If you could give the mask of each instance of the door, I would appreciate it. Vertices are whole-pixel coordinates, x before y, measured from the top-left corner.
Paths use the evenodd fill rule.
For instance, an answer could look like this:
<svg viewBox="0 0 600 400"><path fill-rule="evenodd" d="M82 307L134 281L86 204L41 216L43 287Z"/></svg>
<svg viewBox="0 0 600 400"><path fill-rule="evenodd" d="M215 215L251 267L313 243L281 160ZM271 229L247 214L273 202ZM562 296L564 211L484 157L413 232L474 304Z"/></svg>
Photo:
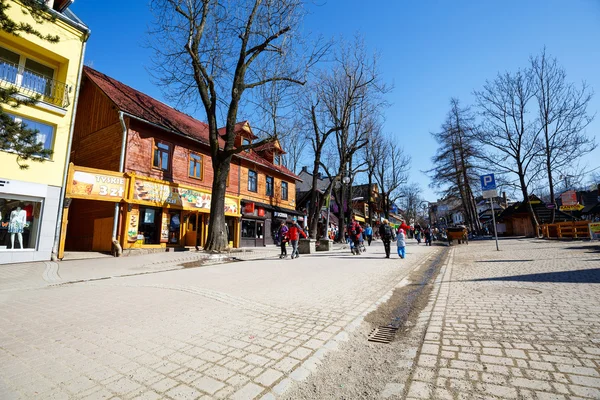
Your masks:
<svg viewBox="0 0 600 400"><path fill-rule="evenodd" d="M112 233L113 217L106 218L94 219L94 228L92 246L92 251L105 252L110 252L112 249Z"/></svg>
<svg viewBox="0 0 600 400"><path fill-rule="evenodd" d="M257 221L256 224L256 245L257 247L266 245L265 244L265 225L264 221Z"/></svg>

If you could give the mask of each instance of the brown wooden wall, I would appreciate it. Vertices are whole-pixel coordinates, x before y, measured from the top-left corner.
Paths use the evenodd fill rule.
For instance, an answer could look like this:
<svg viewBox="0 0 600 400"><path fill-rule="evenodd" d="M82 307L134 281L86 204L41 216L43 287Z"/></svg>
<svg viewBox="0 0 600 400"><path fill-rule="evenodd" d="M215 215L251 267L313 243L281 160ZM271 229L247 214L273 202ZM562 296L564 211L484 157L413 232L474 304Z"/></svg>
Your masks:
<svg viewBox="0 0 600 400"><path fill-rule="evenodd" d="M240 180L240 198L273 205L290 209L296 209L295 199L296 195L295 181L276 172L257 165L249 165L242 161ZM258 177L257 188L257 192L252 192L248 190L248 170L250 168L257 172ZM266 195L266 176L274 176L274 196L271 197ZM281 184L282 180L288 183L288 201L281 200Z"/></svg>
<svg viewBox="0 0 600 400"><path fill-rule="evenodd" d="M91 251L93 242L94 230L94 223L95 219L110 218L114 217L114 203L110 202L94 201L89 200L73 199L69 208L67 233L65 245L65 250L70 251ZM111 231L105 239L110 243L111 241Z"/></svg>
<svg viewBox="0 0 600 400"><path fill-rule="evenodd" d="M71 162L77 165L108 170L118 170L122 137L122 129L118 117L118 113L114 105L96 85L84 77L80 91L75 122L71 155Z"/></svg>
<svg viewBox="0 0 600 400"><path fill-rule="evenodd" d="M134 172L135 174L197 187L211 191L213 178L213 170L210 156L208 149L195 142L164 131L131 118L129 128L125 168L125 172ZM161 140L170 144L172 149L171 158L171 171L166 172L152 167L152 163L155 140ZM203 159L203 175L201 180L189 176L189 157L190 153L200 154ZM230 170L227 194L238 195L239 169L237 165L232 164Z"/></svg>

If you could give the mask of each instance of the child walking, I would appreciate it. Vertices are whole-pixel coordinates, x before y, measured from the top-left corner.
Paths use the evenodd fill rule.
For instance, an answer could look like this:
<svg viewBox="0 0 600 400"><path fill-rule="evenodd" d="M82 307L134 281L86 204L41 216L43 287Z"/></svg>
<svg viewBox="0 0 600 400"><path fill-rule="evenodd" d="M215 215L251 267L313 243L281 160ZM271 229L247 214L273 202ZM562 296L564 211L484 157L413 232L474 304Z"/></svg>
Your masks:
<svg viewBox="0 0 600 400"><path fill-rule="evenodd" d="M405 233L404 229L400 228L398 231L397 238L397 249L399 257L403 259L405 258L405 245L406 247L405 240Z"/></svg>

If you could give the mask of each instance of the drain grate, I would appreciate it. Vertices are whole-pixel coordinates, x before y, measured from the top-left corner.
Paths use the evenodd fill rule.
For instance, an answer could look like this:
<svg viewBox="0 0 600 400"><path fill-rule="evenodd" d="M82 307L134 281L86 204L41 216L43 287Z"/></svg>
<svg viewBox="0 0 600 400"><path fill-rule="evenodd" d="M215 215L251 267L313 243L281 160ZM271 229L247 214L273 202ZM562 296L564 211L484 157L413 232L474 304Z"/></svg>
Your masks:
<svg viewBox="0 0 600 400"><path fill-rule="evenodd" d="M392 341L398 330L398 328L386 326L381 326L376 328L370 333L368 337L368 341L382 343L389 343Z"/></svg>

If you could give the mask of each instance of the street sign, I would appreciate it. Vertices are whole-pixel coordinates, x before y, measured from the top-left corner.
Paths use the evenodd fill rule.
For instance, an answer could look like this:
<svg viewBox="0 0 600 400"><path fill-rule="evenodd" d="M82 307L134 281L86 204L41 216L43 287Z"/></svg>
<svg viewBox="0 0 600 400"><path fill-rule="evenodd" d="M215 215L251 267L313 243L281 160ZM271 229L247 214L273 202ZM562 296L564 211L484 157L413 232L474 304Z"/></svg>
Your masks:
<svg viewBox="0 0 600 400"><path fill-rule="evenodd" d="M555 207L555 205L551 203L547 203L549 204L546 204L546 208L550 209L554 209Z"/></svg>
<svg viewBox="0 0 600 400"><path fill-rule="evenodd" d="M576 191L572 190L565 192L561 194L561 199L563 207L564 206L573 206L578 204L577 196Z"/></svg>
<svg viewBox="0 0 600 400"><path fill-rule="evenodd" d="M496 184L494 174L488 174L480 176L483 198L486 199L497 197Z"/></svg>
<svg viewBox="0 0 600 400"><path fill-rule="evenodd" d="M562 211L579 211L583 209L584 207L584 206L580 204L577 204L573 205L566 205L560 206L559 210Z"/></svg>

